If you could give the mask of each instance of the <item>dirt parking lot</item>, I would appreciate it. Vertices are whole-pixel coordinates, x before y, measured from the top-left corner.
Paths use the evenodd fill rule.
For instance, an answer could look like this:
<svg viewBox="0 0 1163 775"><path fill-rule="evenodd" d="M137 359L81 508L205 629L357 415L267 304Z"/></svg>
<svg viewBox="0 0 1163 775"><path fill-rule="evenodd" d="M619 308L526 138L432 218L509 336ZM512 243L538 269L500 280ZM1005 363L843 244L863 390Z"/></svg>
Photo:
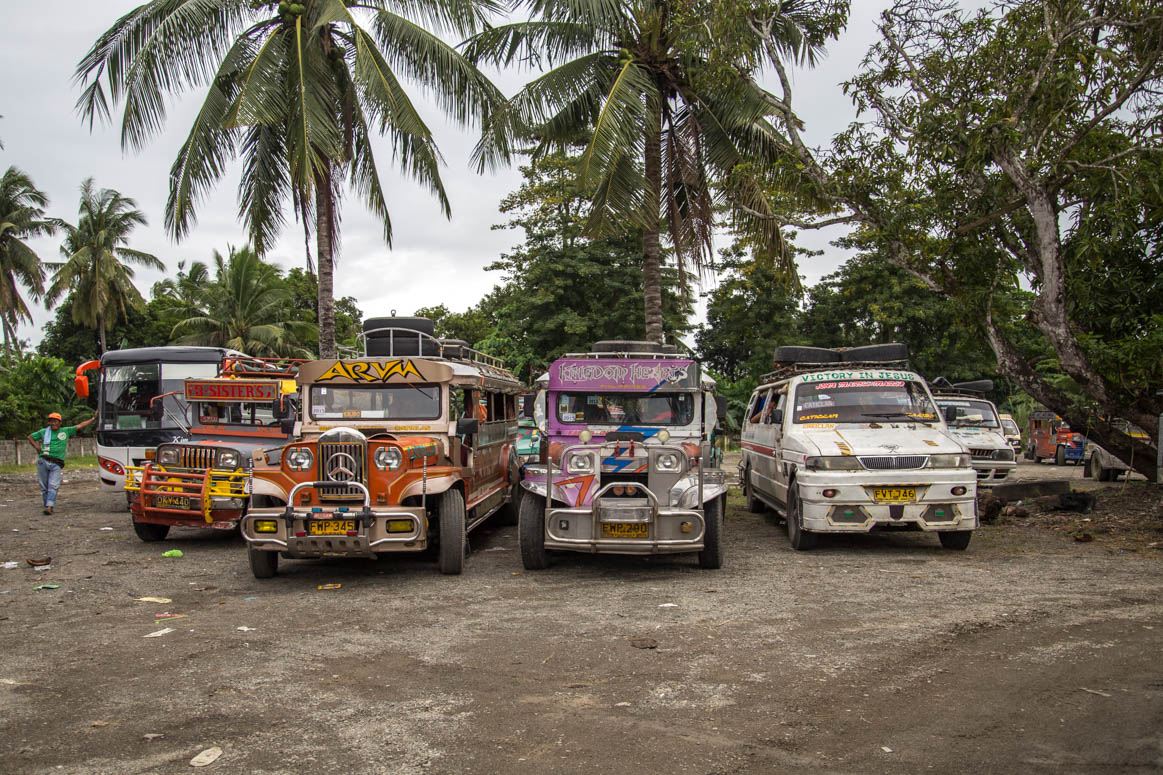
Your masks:
<svg viewBox="0 0 1163 775"><path fill-rule="evenodd" d="M69 473L56 515L44 518L32 476L9 476L0 481L0 560L17 564L0 572L0 773L170 773L189 770L193 756L216 745L224 753L204 771L220 773L766 773L800 769L816 772L1145 772L1163 769L1163 525L1158 489L1145 483L1081 484L1099 495L1097 513L1005 521L980 529L966 553L942 550L933 535L897 533L827 540L813 553L792 552L778 518L746 514L737 495L729 502L724 569L700 571L694 558L644 559L559 555L548 572L523 572L512 526L475 533L465 575L441 577L430 558L283 563L275 580L253 579L240 538L180 529L162 544L143 544L133 534L121 498L99 493L92 473ZM35 571L25 559L51 555L51 568ZM1022 465L1023 476L1046 476L1045 466Z"/></svg>

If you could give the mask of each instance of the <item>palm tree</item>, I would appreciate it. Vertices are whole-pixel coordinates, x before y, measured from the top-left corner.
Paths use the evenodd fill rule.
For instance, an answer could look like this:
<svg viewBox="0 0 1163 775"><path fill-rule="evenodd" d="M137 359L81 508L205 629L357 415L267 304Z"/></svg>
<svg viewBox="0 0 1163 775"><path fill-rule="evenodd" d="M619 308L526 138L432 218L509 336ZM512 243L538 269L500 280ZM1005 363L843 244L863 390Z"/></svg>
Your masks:
<svg viewBox="0 0 1163 775"><path fill-rule="evenodd" d="M131 249L126 244L132 231L138 226L148 225L144 213L136 208L136 202L112 189L94 190L92 177L82 182L78 222L75 226L62 221L55 221L67 234L60 250L65 261L48 265L55 270L51 285L45 295L45 304L50 307L65 295L72 295L72 316L75 323L97 329L101 354L106 351L106 325L119 319L127 319L127 308L142 309L146 303L132 281L135 272L125 262L161 271L165 269L164 263L151 254Z"/></svg>
<svg viewBox="0 0 1163 775"><path fill-rule="evenodd" d="M539 154L570 141L583 129L589 138L579 172L583 185L595 187L589 227L597 233L632 225L642 229L646 335L650 340L663 341L660 270L662 257L660 234L665 229L677 254L680 277L685 286L684 264L701 271L711 260L717 191L731 209L737 231L747 234L757 253L790 262L759 176L749 171L749 162L764 168L778 161L782 153L766 117L772 113L745 66L725 67L714 64L706 54L716 46L702 13L689 13L696 4L667 0L525 0L531 20L488 29L470 39L465 52L471 59L506 66L525 64L552 68L525 86L488 123L475 157L482 167L507 158L520 141L537 140ZM781 4L780 53L814 56L816 43L799 32L801 0L787 0Z"/></svg>
<svg viewBox="0 0 1163 775"><path fill-rule="evenodd" d="M32 323L32 317L20 290L21 285L27 288L34 300L43 296L46 273L42 261L25 240L29 238L50 233L54 230L54 222L44 219L44 210L48 202L46 195L37 189L28 175L15 167L9 167L0 180L0 326L3 330L4 346L7 351L16 338L16 326L21 322Z"/></svg>
<svg viewBox="0 0 1163 775"><path fill-rule="evenodd" d="M76 76L85 87L77 106L85 119L109 118L109 96L126 102L120 131L124 148L139 149L165 120L164 95L208 84L205 101L171 170L166 226L177 239L185 235L195 222L196 206L235 158L242 156L240 208L256 252L264 255L284 223L288 196L307 233L314 222L318 271L318 311L321 357L335 356L333 262L337 252L340 203L344 178L382 223L385 241L391 246L392 226L372 147L373 131L388 135L400 168L436 196L447 218L451 212L438 169L441 158L430 132L401 85L401 78L413 80L461 125L487 113L504 98L477 69L438 36L397 12L406 10L438 31L464 36L481 27L497 6L495 0L287 0L280 3L245 0L150 0L119 19L95 44L78 65Z"/></svg>
<svg viewBox="0 0 1163 775"><path fill-rule="evenodd" d="M278 269L264 262L249 246L238 250L230 248L228 259L215 251L216 280L199 288L194 297L198 309L189 317L177 323L172 331L176 343L227 347L261 357L313 357L311 352L300 344L318 337L317 327L310 323L295 320L291 305L292 295L282 284ZM205 265L195 261L189 275L206 275Z"/></svg>

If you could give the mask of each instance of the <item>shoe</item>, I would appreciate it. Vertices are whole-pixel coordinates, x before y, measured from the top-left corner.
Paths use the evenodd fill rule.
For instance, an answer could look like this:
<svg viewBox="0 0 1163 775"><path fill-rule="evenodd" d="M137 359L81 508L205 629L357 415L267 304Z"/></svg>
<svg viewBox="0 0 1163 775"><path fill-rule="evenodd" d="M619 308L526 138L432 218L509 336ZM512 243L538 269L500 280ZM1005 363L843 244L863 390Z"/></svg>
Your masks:
<svg viewBox="0 0 1163 775"><path fill-rule="evenodd" d="M51 515L53 512L53 507L49 506L45 507L43 513L46 515Z"/></svg>

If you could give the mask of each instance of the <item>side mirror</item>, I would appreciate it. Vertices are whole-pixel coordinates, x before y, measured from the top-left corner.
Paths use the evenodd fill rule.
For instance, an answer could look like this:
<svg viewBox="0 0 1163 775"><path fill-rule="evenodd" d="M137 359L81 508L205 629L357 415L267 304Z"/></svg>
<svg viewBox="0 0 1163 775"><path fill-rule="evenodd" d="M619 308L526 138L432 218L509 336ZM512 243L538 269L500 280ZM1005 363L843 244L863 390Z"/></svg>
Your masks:
<svg viewBox="0 0 1163 775"><path fill-rule="evenodd" d="M461 417L456 424L456 434L459 436L467 436L477 433L479 424L477 418Z"/></svg>
<svg viewBox="0 0 1163 775"><path fill-rule="evenodd" d="M716 411L716 416L719 421L726 421L728 414L728 402L726 396L715 395Z"/></svg>
<svg viewBox="0 0 1163 775"><path fill-rule="evenodd" d="M944 409L944 419L946 423L952 425L957 418L957 408L954 406L946 406Z"/></svg>
<svg viewBox="0 0 1163 775"><path fill-rule="evenodd" d="M90 393L90 387L88 379L86 376L81 375L74 378L74 387L77 397L83 399L88 398Z"/></svg>
<svg viewBox="0 0 1163 775"><path fill-rule="evenodd" d="M280 425L279 423L280 432L286 435L291 435L294 431L295 423L295 419L292 415L291 417L284 417L280 419Z"/></svg>
<svg viewBox="0 0 1163 775"><path fill-rule="evenodd" d="M151 415L153 420L160 422L164 416L164 396L159 396L158 398L151 402Z"/></svg>
<svg viewBox="0 0 1163 775"><path fill-rule="evenodd" d="M522 406L521 415L527 417L532 418L534 414L534 410L536 395L534 394L527 394L522 397Z"/></svg>
<svg viewBox="0 0 1163 775"><path fill-rule="evenodd" d="M782 408L774 408L771 413L769 422L773 424L781 425L784 417L784 412Z"/></svg>

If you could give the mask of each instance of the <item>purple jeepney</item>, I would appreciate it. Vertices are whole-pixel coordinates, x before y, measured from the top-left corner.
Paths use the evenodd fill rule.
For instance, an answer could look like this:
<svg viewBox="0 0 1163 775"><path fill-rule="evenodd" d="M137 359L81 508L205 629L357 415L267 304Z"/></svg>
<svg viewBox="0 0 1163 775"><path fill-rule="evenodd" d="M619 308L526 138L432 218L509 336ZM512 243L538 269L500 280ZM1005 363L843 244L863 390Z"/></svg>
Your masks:
<svg viewBox="0 0 1163 775"><path fill-rule="evenodd" d="M557 360L539 380L535 416L543 438L540 460L525 465L519 519L519 544L526 569L547 568L550 550L627 554L697 553L702 567L719 568L722 562L722 533L726 488L724 471L711 467L708 437L718 419L713 380L703 375L697 362L677 355L673 349L650 342L598 342L590 353L567 355Z"/></svg>

